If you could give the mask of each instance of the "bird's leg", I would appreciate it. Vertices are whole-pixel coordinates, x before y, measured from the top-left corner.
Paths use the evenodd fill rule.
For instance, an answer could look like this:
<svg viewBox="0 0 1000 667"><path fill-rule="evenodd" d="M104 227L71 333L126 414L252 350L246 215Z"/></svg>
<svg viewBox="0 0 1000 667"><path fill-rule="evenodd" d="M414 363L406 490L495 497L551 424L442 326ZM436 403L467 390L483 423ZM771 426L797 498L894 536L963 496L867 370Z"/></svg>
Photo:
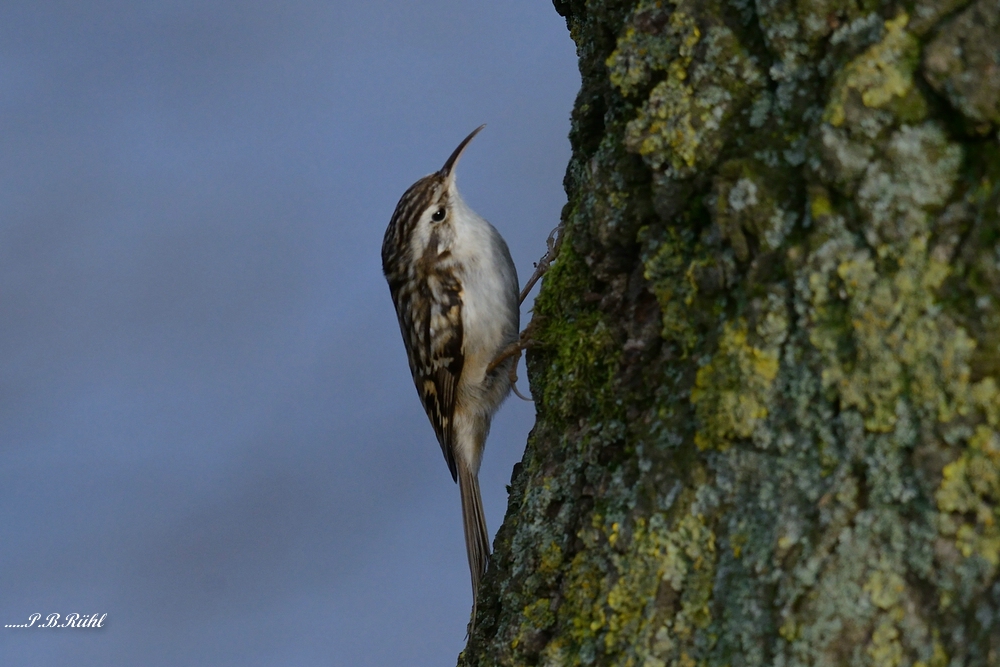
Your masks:
<svg viewBox="0 0 1000 667"><path fill-rule="evenodd" d="M531 402L531 399L521 394L518 389L516 384L518 379L516 374L516 370L522 353L526 348L531 346L534 342L531 338L531 333L533 330L534 321L533 319L520 335L518 341L507 346L490 364L486 369L486 373L489 374L510 357L514 357L514 361L509 370L509 378L513 392L523 400Z"/></svg>
<svg viewBox="0 0 1000 667"><path fill-rule="evenodd" d="M523 351L535 343L532 337L535 322L533 318L524 330L520 333L518 341L506 347L489 365L486 372L490 373L511 356L515 358L509 372L509 378L513 392L521 399L529 402L533 400L519 393L516 384L517 380L516 369ZM544 256L536 263L534 272L519 295L519 305L523 303L528 294L537 282L548 270L556 257L562 240L561 224L551 231L546 242L547 250Z"/></svg>
<svg viewBox="0 0 1000 667"><path fill-rule="evenodd" d="M555 260L562 242L562 223L550 232L546 242L547 249L546 253L535 266L535 271L529 279L519 296L519 305L523 303L528 294L537 282L550 268L551 262Z"/></svg>

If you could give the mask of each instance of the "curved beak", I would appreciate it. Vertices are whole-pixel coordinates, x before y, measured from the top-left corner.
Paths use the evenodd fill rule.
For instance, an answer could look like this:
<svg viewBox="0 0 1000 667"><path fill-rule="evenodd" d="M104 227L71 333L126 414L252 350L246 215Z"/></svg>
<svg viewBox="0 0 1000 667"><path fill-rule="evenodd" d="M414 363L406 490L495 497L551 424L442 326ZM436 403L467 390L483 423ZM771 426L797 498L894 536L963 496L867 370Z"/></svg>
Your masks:
<svg viewBox="0 0 1000 667"><path fill-rule="evenodd" d="M485 126L485 123L471 132L458 146L447 160L439 173L447 179L451 181L454 177L454 169L459 159L467 146L471 141Z"/></svg>

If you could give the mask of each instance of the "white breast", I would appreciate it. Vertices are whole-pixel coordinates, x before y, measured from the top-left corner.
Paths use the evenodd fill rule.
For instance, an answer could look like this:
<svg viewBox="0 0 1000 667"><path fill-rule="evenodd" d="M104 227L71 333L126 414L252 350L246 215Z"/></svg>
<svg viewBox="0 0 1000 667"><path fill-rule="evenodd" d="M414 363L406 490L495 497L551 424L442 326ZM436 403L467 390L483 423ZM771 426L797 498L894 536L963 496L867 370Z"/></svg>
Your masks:
<svg viewBox="0 0 1000 667"><path fill-rule="evenodd" d="M452 209L455 238L451 250L457 264L463 267L460 280L463 287L462 316L465 357L463 380L473 384L482 382L486 367L506 346L517 340L519 323L518 290L516 271L503 239L492 225L469 208L455 192L452 201Z"/></svg>

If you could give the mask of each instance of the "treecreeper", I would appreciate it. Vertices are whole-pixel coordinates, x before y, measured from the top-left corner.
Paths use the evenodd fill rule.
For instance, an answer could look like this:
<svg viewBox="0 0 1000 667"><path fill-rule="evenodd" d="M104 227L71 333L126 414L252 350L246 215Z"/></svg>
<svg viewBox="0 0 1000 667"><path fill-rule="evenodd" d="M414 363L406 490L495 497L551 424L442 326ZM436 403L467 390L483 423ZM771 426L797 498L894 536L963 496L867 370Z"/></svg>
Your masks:
<svg viewBox="0 0 1000 667"><path fill-rule="evenodd" d="M509 248L497 230L462 201L455 182L455 168L465 148L484 126L480 126L462 141L439 170L416 181L400 198L386 230L382 247L383 272L388 281L415 386L453 477L460 489L464 529L474 601L469 629L474 628L478 588L489 562L490 544L480 493L478 474L492 418L511 390L517 356L502 353L519 343L519 283Z"/></svg>

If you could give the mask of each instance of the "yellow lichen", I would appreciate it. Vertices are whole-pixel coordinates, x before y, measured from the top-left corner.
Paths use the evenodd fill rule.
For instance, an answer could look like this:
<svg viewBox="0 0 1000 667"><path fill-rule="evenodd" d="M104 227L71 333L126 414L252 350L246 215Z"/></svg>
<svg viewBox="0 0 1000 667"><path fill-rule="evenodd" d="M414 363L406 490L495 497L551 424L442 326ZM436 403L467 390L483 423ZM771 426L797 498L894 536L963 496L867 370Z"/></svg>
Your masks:
<svg viewBox="0 0 1000 667"><path fill-rule="evenodd" d="M693 631L707 627L711 619L710 605L715 569L715 536L700 517L685 513L671 525L662 514L636 520L622 553L614 553L608 565L598 565L588 549L578 553L569 565L567 592L557 613L569 623L568 641L546 647L545 654L560 664L576 664L571 655L589 647L610 655L621 655L634 650L638 663L626 662L620 664L641 664L644 659L663 660L665 664L677 664L684 650L692 651ZM677 608L662 618L653 613L659 588L670 587L678 600ZM620 543L624 539L621 523L607 522L596 512L591 518L591 525L601 528L609 543ZM547 606L523 610L526 623L535 627L548 621Z"/></svg>
<svg viewBox="0 0 1000 667"><path fill-rule="evenodd" d="M897 401L907 388L917 405L940 421L946 422L967 411L969 402L969 359L975 343L965 332L937 314L934 293L947 275L947 267L928 256L926 235L910 240L898 262L898 271L888 275L879 273L869 252L865 250L845 250L836 268L837 279L830 290L828 275L814 274L810 278L817 318L835 323L844 311L848 318L849 330L823 326L816 326L809 335L813 344L828 354L828 363L822 374L824 385L837 389L843 406L857 407L864 416L866 429L875 432L890 432L897 422ZM838 351L844 347L843 336L849 332L853 356L845 358Z"/></svg>
<svg viewBox="0 0 1000 667"><path fill-rule="evenodd" d="M555 573L561 565L563 560L562 550L558 544L553 541L541 552L538 569L538 573L547 574Z"/></svg>
<svg viewBox="0 0 1000 667"><path fill-rule="evenodd" d="M892 102L905 98L913 89L913 75L918 63L919 42L905 30L910 17L902 12L897 18L885 22L886 34L882 41L874 45L847 65L835 82L831 98L824 115L824 120L837 127L844 124L846 117L845 106L851 93L858 93L862 102L866 107L880 109L889 106Z"/></svg>
<svg viewBox="0 0 1000 667"><path fill-rule="evenodd" d="M612 524L611 529L608 536L608 542L610 546L614 547L618 540L621 534L620 531L620 524L616 522Z"/></svg>
<svg viewBox="0 0 1000 667"><path fill-rule="evenodd" d="M777 349L755 347L749 343L746 323L740 319L735 325L727 323L724 327L718 351L711 361L698 371L691 397L699 418L699 428L694 440L700 449L715 448L725 450L734 439L750 437L759 423L767 416L772 384L777 375L779 366Z"/></svg>
<svg viewBox="0 0 1000 667"><path fill-rule="evenodd" d="M863 589L868 593L876 607L886 610L890 609L898 604L901 596L905 589L905 581L896 573L890 570L877 570L871 574Z"/></svg>
<svg viewBox="0 0 1000 667"><path fill-rule="evenodd" d="M694 106L693 89L686 81L688 62L676 61L669 66L666 80L657 85L651 93L647 102L636 119L629 124L628 146L643 156L660 163L659 155L668 155L671 168L679 174L690 172L696 165L701 139L694 125L699 112Z"/></svg>
<svg viewBox="0 0 1000 667"><path fill-rule="evenodd" d="M788 616L778 630L779 635L787 641L794 641L798 636L800 628L796 621L794 616Z"/></svg>
<svg viewBox="0 0 1000 667"><path fill-rule="evenodd" d="M528 605L521 611L524 618L521 628L521 637L527 631L546 628L552 625L555 620L554 614L551 610L551 600L547 598L541 598ZM519 640L515 639L515 646Z"/></svg>
<svg viewBox="0 0 1000 667"><path fill-rule="evenodd" d="M627 126L625 144L628 149L639 154L654 169L665 167L668 174L679 177L690 176L701 166L715 159L724 144L723 129L735 110L749 99L753 89L763 87L765 78L733 32L720 25L712 26L704 35L694 15L674 8L662 27L647 32L630 23L619 37L615 50L606 61L611 83L625 95L632 95L641 91L643 85L653 80L653 71L666 72L664 79L654 86L635 118ZM667 11L657 1L639 4L633 13L633 21L642 16L644 25L649 24L648 15ZM704 42L703 60L695 60L695 46Z"/></svg>
<svg viewBox="0 0 1000 667"><path fill-rule="evenodd" d="M883 615L875 628L868 646L867 651L876 667L897 667L903 662L904 654L902 645L900 641L899 630L896 626L896 620L890 615ZM901 609L897 615L902 616Z"/></svg>
<svg viewBox="0 0 1000 667"><path fill-rule="evenodd" d="M987 422L990 426L996 428L1000 423L1000 391L993 377L988 377L973 385L970 391L970 397L974 402L983 412Z"/></svg>
<svg viewBox="0 0 1000 667"><path fill-rule="evenodd" d="M589 558L585 550L575 556L569 567L567 593L560 607L559 614L569 616L570 624L568 635L577 645L591 642L597 631L604 626L606 619L602 601L605 596L606 580L604 575Z"/></svg>
<svg viewBox="0 0 1000 667"><path fill-rule="evenodd" d="M961 456L943 469L941 484L936 494L936 500L941 513L941 531L946 535L952 536L960 552L966 557L978 556L985 560L995 572L1000 562L1000 506L1000 435L987 425L979 425L969 440L968 446Z"/></svg>
<svg viewBox="0 0 1000 667"><path fill-rule="evenodd" d="M605 62L611 83L626 95L633 94L642 85L648 81L654 71L668 69L676 57L689 59L694 46L698 43L701 35L694 18L683 12L673 10L662 29L653 33L640 30L630 23L619 38L615 49ZM658 11L657 3L645 3L636 8L636 14L647 10Z"/></svg>
<svg viewBox="0 0 1000 667"><path fill-rule="evenodd" d="M705 259L688 257L689 250L685 242L675 229L670 228L665 231L665 236L644 263L644 277L648 280L660 306L662 323L661 336L666 340L677 343L681 349L681 355L685 356L698 340L689 310L698 292L698 287L694 277L694 271L707 263Z"/></svg>
<svg viewBox="0 0 1000 667"><path fill-rule="evenodd" d="M644 519L637 521L629 552L615 561L619 575L607 598L610 611L604 644L609 654L619 650L628 637L637 635L641 626L649 623L646 607L652 603L660 586L668 586L680 595L680 609L666 619L666 634L660 638L660 644L676 648L691 640L696 629L706 627L712 618L708 604L711 595L715 558L715 536L698 517L686 513L671 531L659 516L647 523ZM649 626L644 634L651 634L653 627Z"/></svg>
<svg viewBox="0 0 1000 667"><path fill-rule="evenodd" d="M832 206L828 197L824 194L816 194L810 198L810 213L813 220L825 216L832 214Z"/></svg>

